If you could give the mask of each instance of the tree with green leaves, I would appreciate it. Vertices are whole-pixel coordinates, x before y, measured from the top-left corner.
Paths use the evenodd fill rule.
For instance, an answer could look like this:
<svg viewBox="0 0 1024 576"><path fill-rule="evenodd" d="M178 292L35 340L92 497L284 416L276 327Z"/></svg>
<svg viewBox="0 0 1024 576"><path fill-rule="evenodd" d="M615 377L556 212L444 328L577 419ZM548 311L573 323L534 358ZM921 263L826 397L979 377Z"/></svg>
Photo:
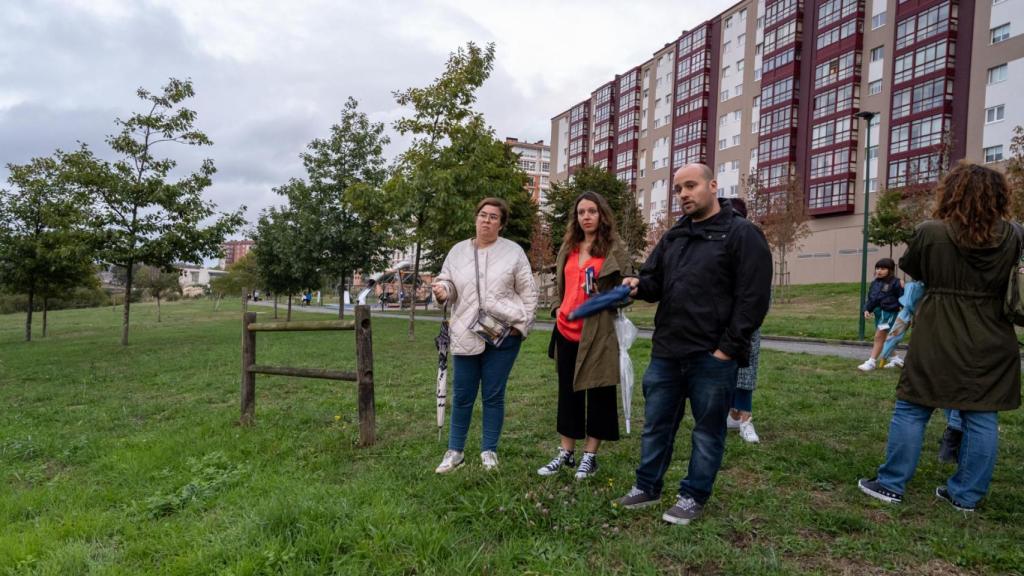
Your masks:
<svg viewBox="0 0 1024 576"><path fill-rule="evenodd" d="M156 266L143 266L138 273L136 285L141 289L146 291L155 299L157 306L157 323L161 322L161 300L169 294L181 294L182 290L179 279L179 274L178 270L166 271Z"/></svg>
<svg viewBox="0 0 1024 576"><path fill-rule="evenodd" d="M344 315L343 294L347 289L347 280L357 271L369 272L386 268L394 243L393 216L378 207L382 188L388 176L383 148L391 141L384 133L384 124L370 122L366 114L358 111L358 102L350 96L342 109L340 122L331 126L329 138L313 140L301 156L308 178L308 185L284 187L290 207L302 221L301 232L307 238L301 243L309 247L300 257L312 258L323 279L336 287L339 299L339 319Z"/></svg>
<svg viewBox="0 0 1024 576"><path fill-rule="evenodd" d="M551 247L555 256L560 248L568 224L575 216L572 212L574 199L580 194L586 191L596 192L604 196L615 215L618 233L634 263L640 263L647 248L648 227L637 206L635 198L626 184L604 169L593 166L587 166L573 174L572 178L566 181L554 183L548 193L545 205L545 217L552 239Z"/></svg>
<svg viewBox="0 0 1024 576"><path fill-rule="evenodd" d="M914 229L912 225L909 228L901 206L903 199L902 189L897 188L881 191L878 197L875 212L870 218L868 238L873 245L889 247L889 256L892 257L894 246L907 242L912 237Z"/></svg>
<svg viewBox="0 0 1024 576"><path fill-rule="evenodd" d="M14 189L10 191L0 190L0 258L0 286L14 293L25 293L28 298L24 339L31 342L33 314L38 296L43 299L44 321L44 337L46 330L46 300L75 288L95 284L94 253L94 239L87 227L89 212L88 199L67 177L65 153L59 151L50 157L35 158L22 165L8 164L8 182Z"/></svg>
<svg viewBox="0 0 1024 576"><path fill-rule="evenodd" d="M316 247L304 244L310 237L301 230L302 220L299 214L288 207L273 207L262 211L253 237L254 243L252 251L256 259L257 267L265 288L275 294L288 294L287 322L291 320L292 296L302 290L319 287L321 276L317 267L318 259L309 257L308 252ZM282 188L305 188L305 183L299 180L293 180L285 186L275 190L281 195L298 194L303 192Z"/></svg>
<svg viewBox="0 0 1024 576"><path fill-rule="evenodd" d="M408 149L400 155L393 175L385 188L389 205L407 231L407 246L414 247L413 274L419 278L422 257L426 249L430 268L437 269L449 249L457 242L473 235L473 210L477 202L484 197L501 197L510 204L509 224L503 235L528 247L535 210L524 187L527 177L518 167L515 157L486 124L481 114L473 109L477 91L492 73L496 51L492 43L482 47L471 42L450 54L443 73L426 87L394 92L397 104L410 108L410 114L395 122L394 127L401 135L412 135L413 139ZM408 332L411 340L415 333L415 306L411 306Z"/></svg>
<svg viewBox="0 0 1024 576"><path fill-rule="evenodd" d="M201 262L204 258L218 256L225 236L243 225L243 207L233 213L216 213L214 204L204 199L202 193L211 184L215 168L212 160L206 158L194 172L172 181L171 172L178 166L175 160L156 156L162 145L206 146L211 144L210 138L194 127L197 113L181 104L194 96L192 81L172 78L157 94L141 88L136 93L145 104L145 110L131 115L127 120L116 119L121 132L107 137L107 143L119 159L112 163L98 160L85 145L76 155L78 182L96 197L97 229L101 239L100 259L127 269L126 294L130 294L134 283L132 272L136 264L144 262L169 271L176 262ZM124 305L121 344L128 345L131 299L126 297ZM214 217L213 222L206 227L202 224Z"/></svg>

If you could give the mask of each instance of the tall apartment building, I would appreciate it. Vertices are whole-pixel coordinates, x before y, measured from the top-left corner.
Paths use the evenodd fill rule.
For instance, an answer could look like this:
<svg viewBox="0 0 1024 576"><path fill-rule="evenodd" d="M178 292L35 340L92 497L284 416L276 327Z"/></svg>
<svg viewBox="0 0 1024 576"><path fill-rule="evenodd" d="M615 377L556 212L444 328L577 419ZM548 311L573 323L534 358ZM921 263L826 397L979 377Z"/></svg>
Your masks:
<svg viewBox="0 0 1024 576"><path fill-rule="evenodd" d="M244 240L234 240L226 241L222 246L224 256L221 261L219 267L225 270L235 262L243 258L252 248L255 243L251 240L246 239Z"/></svg>
<svg viewBox="0 0 1024 576"><path fill-rule="evenodd" d="M530 191L532 200L540 206L546 200L547 192L550 188L549 175L551 171L550 164L550 147L541 140L533 143L521 142L516 138L506 137L505 143L513 153L517 154L519 158L518 162L519 166L531 179L525 187Z"/></svg>
<svg viewBox="0 0 1024 576"><path fill-rule="evenodd" d="M722 196L743 196L743 177L755 171L769 191L784 185L791 174L805 185L812 233L788 263L793 283L859 280L863 217L865 160L870 191L934 181L942 161L965 158L998 166L1008 156L1013 127L1024 124L1024 106L1012 106L1011 95L1024 89L1024 24L1011 22L1014 15L1024 18L1024 0L745 0L665 44L646 61L596 88L588 99L552 118L551 181L561 181L586 164L604 167L630 186L642 211L652 224L665 214L676 216L681 212L671 193L671 173L688 162L703 162L713 167ZM876 112L870 123L855 116L859 112Z"/></svg>

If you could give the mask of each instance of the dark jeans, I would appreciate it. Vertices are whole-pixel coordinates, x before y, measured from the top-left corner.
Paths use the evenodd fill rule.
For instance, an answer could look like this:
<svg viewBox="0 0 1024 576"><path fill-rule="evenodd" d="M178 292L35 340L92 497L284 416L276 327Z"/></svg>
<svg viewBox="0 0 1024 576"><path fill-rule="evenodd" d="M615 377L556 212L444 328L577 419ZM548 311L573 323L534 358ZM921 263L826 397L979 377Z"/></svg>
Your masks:
<svg viewBox="0 0 1024 576"><path fill-rule="evenodd" d="M557 350L557 367L559 389L557 411L557 430L560 435L575 439L583 439L587 436L601 440L619 440L616 386L607 386L578 391L574 390L574 375L579 347L579 343L568 340L555 328L555 339Z"/></svg>
<svg viewBox="0 0 1024 576"><path fill-rule="evenodd" d="M507 381L522 341L521 336L508 336L498 349L488 343L480 355L453 355L454 372L452 409L448 449L459 451L464 450L478 390L482 390L482 432L481 451L496 451L504 421L504 400Z"/></svg>
<svg viewBox="0 0 1024 576"><path fill-rule="evenodd" d="M735 387L738 367L735 360L721 361L706 352L680 359L652 357L643 379L643 391L645 399L645 422L641 440L641 460L636 472L636 487L653 496L661 496L664 475L671 463L675 437L685 411L685 402L689 398L695 423L691 436L691 450L687 476L680 482L679 494L689 496L703 505L709 498L723 457L726 434L726 421Z"/></svg>

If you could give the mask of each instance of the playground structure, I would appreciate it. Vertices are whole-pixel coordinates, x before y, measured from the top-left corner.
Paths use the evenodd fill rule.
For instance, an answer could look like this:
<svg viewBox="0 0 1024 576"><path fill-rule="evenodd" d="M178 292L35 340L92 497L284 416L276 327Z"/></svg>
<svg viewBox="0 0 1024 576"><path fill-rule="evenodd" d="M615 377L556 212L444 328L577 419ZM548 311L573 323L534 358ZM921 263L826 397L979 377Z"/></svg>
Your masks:
<svg viewBox="0 0 1024 576"><path fill-rule="evenodd" d="M363 446L373 445L376 441L372 341L370 311L367 305L356 306L355 321L256 322L256 313L250 312L243 313L241 384L241 424L246 427L255 423L255 374L263 374L358 382L359 443ZM323 369L260 365L256 363L256 332L294 332L299 331L355 331L357 368L355 372Z"/></svg>

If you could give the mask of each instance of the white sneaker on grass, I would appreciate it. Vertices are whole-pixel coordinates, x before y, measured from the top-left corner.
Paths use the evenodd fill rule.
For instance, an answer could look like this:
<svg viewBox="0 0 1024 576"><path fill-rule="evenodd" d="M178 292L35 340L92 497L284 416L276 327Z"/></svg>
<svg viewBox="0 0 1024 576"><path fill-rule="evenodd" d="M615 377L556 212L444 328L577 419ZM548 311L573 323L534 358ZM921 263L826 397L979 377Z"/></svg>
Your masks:
<svg viewBox="0 0 1024 576"><path fill-rule="evenodd" d="M441 474L448 473L458 468L464 464L464 453L461 451L447 450L440 465L435 470L436 473Z"/></svg>
<svg viewBox="0 0 1024 576"><path fill-rule="evenodd" d="M484 451L480 454L482 463L484 469L489 471L498 468L498 460L496 452L492 451Z"/></svg>
<svg viewBox="0 0 1024 576"><path fill-rule="evenodd" d="M895 355L885 363L884 368L889 368L904 367L904 360L899 356Z"/></svg>
<svg viewBox="0 0 1024 576"><path fill-rule="evenodd" d="M755 444L759 442L759 437L755 430L752 420L747 420L745 421L741 421L739 425L739 434L741 439L746 442Z"/></svg>
<svg viewBox="0 0 1024 576"><path fill-rule="evenodd" d="M737 430L740 428L740 424L741 420L737 418L733 418L731 412L727 417L727 430Z"/></svg>
<svg viewBox="0 0 1024 576"><path fill-rule="evenodd" d="M857 368L862 371L867 372L874 370L876 367L876 360L870 357L868 360L858 366Z"/></svg>

